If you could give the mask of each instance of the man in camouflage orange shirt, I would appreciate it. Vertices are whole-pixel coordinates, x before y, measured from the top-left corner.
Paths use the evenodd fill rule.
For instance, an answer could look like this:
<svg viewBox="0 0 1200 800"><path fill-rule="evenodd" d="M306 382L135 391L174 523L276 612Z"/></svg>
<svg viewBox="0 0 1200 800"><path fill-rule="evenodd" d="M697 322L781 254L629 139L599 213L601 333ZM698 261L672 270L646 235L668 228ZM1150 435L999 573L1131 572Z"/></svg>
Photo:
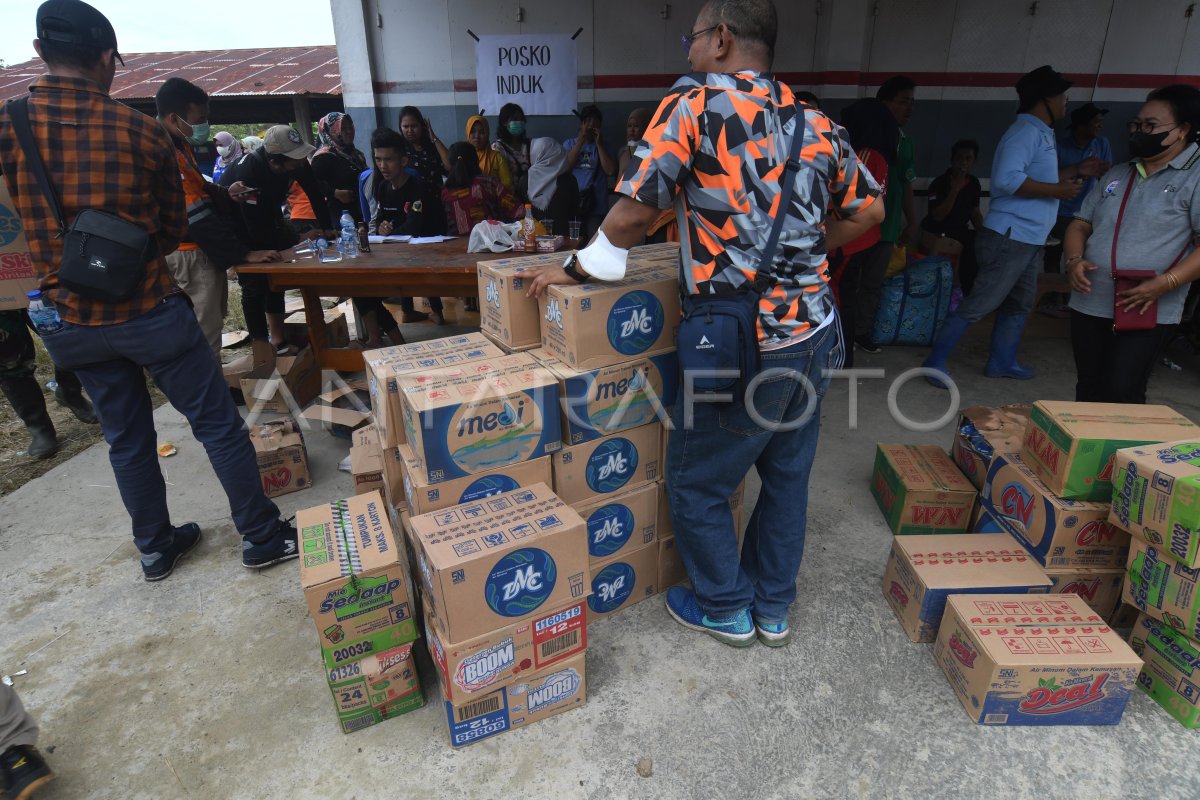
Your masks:
<svg viewBox="0 0 1200 800"><path fill-rule="evenodd" d="M745 394L724 405L696 401L686 384L673 411L665 475L675 537L693 589L671 588L666 599L669 612L679 623L735 646L787 644L790 634L786 616L793 599L805 540L808 480L816 450L821 398L843 355L827 269L827 252L857 237L884 218L878 187L857 160L843 130L818 110L798 106L790 89L769 74L777 31L777 15L771 0L709 0L683 41L693 73L678 80L661 104L615 190L624 196L609 214L595 240L566 267L540 270L529 292L539 294L549 285L623 276L628 248L638 243L663 208L675 207L681 234L681 291L692 294L724 294L752 282L776 213L788 214L770 269L773 286L759 301L758 335L761 366ZM762 490L749 521L740 555L728 501L752 465L762 479ZM788 208L780 210L781 182L794 135L803 136L799 171Z"/></svg>

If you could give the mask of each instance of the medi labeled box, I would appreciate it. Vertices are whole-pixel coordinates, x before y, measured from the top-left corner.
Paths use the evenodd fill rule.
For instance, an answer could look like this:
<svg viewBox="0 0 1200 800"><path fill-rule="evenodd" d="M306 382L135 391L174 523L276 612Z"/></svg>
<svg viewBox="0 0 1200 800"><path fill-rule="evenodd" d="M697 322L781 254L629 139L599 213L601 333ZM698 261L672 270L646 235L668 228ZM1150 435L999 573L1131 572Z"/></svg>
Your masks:
<svg viewBox="0 0 1200 800"><path fill-rule="evenodd" d="M1114 463L1114 476L1110 521L1144 541L1166 549L1171 557L1192 568L1200 567L1200 439L1157 444L1116 451Z"/></svg>
<svg viewBox="0 0 1200 800"><path fill-rule="evenodd" d="M559 386L557 378L525 353L519 353L400 378L399 387L403 398L405 434L427 483L438 483L497 467L548 455L562 448L558 406Z"/></svg>
<svg viewBox="0 0 1200 800"><path fill-rule="evenodd" d="M428 513L452 506L475 501L498 494L539 483L551 484L552 480L551 460L549 456L497 467L439 483L430 483L426 480L417 460L410 447L402 444L398 449L400 458L404 465L404 493L410 513L416 515Z"/></svg>
<svg viewBox="0 0 1200 800"><path fill-rule="evenodd" d="M603 497L616 494L657 480L661 473L661 442L662 428L656 421L643 426L565 448L553 456L555 490L564 501L574 505L593 502Z"/></svg>

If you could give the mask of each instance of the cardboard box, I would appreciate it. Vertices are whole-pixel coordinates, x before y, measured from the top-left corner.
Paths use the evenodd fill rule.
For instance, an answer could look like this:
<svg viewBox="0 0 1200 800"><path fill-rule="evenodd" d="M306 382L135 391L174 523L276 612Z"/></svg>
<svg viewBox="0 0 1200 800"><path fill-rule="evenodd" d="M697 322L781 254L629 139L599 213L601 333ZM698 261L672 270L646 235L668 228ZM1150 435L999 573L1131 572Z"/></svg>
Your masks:
<svg viewBox="0 0 1200 800"><path fill-rule="evenodd" d="M1038 598L1008 595L967 595L950 596L933 653L970 719L985 725L1109 725L1119 723L1141 667L1141 660L1117 634L1079 598L1073 595Z"/></svg>
<svg viewBox="0 0 1200 800"><path fill-rule="evenodd" d="M480 316L480 328L501 346L513 351L539 346L541 338L538 299L525 297L529 287L523 273L534 267L561 266L568 256L555 253L480 261L477 266L478 272Z"/></svg>
<svg viewBox="0 0 1200 800"><path fill-rule="evenodd" d="M327 678L334 698L338 719L344 733L350 733L417 709L424 705L420 679L413 656L413 644L409 643L383 652L373 653L357 660L329 668Z"/></svg>
<svg viewBox="0 0 1200 800"><path fill-rule="evenodd" d="M443 697L452 746L460 747L542 720L559 713L583 706L586 702L586 655L581 653L574 657L548 667L525 678L520 678L485 693L466 696L454 702Z"/></svg>
<svg viewBox="0 0 1200 800"><path fill-rule="evenodd" d="M1037 563L1008 534L951 534L913 537L895 536L883 578L883 593L909 639L915 642L935 641L948 596L956 594L1004 592L1014 594L1043 593L1052 583Z"/></svg>
<svg viewBox="0 0 1200 800"><path fill-rule="evenodd" d="M623 552L613 558L591 564L591 593L588 598L589 622L612 615L658 593L658 547L653 543Z"/></svg>
<svg viewBox="0 0 1200 800"><path fill-rule="evenodd" d="M1138 682L1139 687L1172 716L1187 728L1200 728L1200 645L1172 629L1164 623L1146 614L1140 614L1130 637L1131 648L1145 661Z"/></svg>
<svg viewBox="0 0 1200 800"><path fill-rule="evenodd" d="M222 365L223 376L227 385L241 393L241 381L253 370L253 355L245 354L234 359Z"/></svg>
<svg viewBox="0 0 1200 800"><path fill-rule="evenodd" d="M363 494L377 490L382 491L385 485L385 480L383 474L383 452L376 439L374 444L356 444L350 449L351 471L355 484L355 494Z"/></svg>
<svg viewBox="0 0 1200 800"><path fill-rule="evenodd" d="M339 348L348 347L350 340L348 323L345 313L337 308L325 310L324 317L328 347ZM287 342L302 348L308 346L310 342L310 335L305 311L298 311L287 316L284 321L284 335Z"/></svg>
<svg viewBox="0 0 1200 800"><path fill-rule="evenodd" d="M1113 461L1116 450L1148 444L1173 441L1200 435L1200 428L1167 406L1040 401L1034 404L1020 457L1056 495L1069 499L1111 502Z"/></svg>
<svg viewBox="0 0 1200 800"><path fill-rule="evenodd" d="M688 579L687 573L678 550L674 536L659 538L659 555L658 590L661 592Z"/></svg>
<svg viewBox="0 0 1200 800"><path fill-rule="evenodd" d="M426 483L438 483L500 466L540 458L562 448L558 407L559 389L557 378L526 354L514 354L398 379L403 402L406 436Z"/></svg>
<svg viewBox="0 0 1200 800"><path fill-rule="evenodd" d="M572 505L588 503L653 482L661 476L661 425L654 423L564 448L553 456L554 488L564 501Z"/></svg>
<svg viewBox="0 0 1200 800"><path fill-rule="evenodd" d="M1124 573L1124 569L1068 568L1054 568L1045 570L1052 583L1048 593L1053 594L1076 594L1101 617L1107 620L1112 617L1120 601Z"/></svg>
<svg viewBox="0 0 1200 800"><path fill-rule="evenodd" d="M630 264L625 278L617 281L599 281L571 286L551 286L539 300L543 347L547 352L575 369L592 369L674 350L680 318L678 271L658 266L639 267Z"/></svg>
<svg viewBox="0 0 1200 800"><path fill-rule="evenodd" d="M0 310L27 309L29 304L27 293L39 287L29 246L23 231L23 226L6 186L0 180Z"/></svg>
<svg viewBox="0 0 1200 800"><path fill-rule="evenodd" d="M544 609L556 608L586 596L588 565L584 520L542 483L478 501L411 518L410 524L419 549L416 558L426 601L446 642L458 643L513 624Z"/></svg>
<svg viewBox="0 0 1200 800"><path fill-rule="evenodd" d="M413 617L412 592L402 540L394 534L381 494L374 492L299 511L296 518L301 556L300 577L310 614L321 636L322 651L328 668L413 641L418 635Z"/></svg>
<svg viewBox="0 0 1200 800"><path fill-rule="evenodd" d="M1133 538L1129 553L1127 578L1124 584L1122 598L1124 602L1164 622L1194 640L1200 640L1200 569L1194 569L1174 560L1163 549Z"/></svg>
<svg viewBox="0 0 1200 800"><path fill-rule="evenodd" d="M397 449L404 468L403 489L407 504L413 515L424 514L540 483L550 485L552 481L551 460L549 456L497 467L439 483L432 484L427 481L411 448L406 444Z"/></svg>
<svg viewBox="0 0 1200 800"><path fill-rule="evenodd" d="M1164 547L1172 557L1190 567L1200 567L1200 440L1193 439L1163 444L1138 447L1116 451L1114 463L1114 489L1112 495L1110 518L1112 523L1151 544Z"/></svg>
<svg viewBox="0 0 1200 800"><path fill-rule="evenodd" d="M440 674L439 679L445 698L451 700L486 690L498 684L510 684L524 675L544 669L558 662L584 652L587 645L587 602L581 599L534 617L456 644L445 642L439 633L437 625L426 616L426 635L431 657Z"/></svg>
<svg viewBox="0 0 1200 800"><path fill-rule="evenodd" d="M321 388L321 371L311 348L304 348L295 356L281 356L277 358L274 367L266 365L251 370L239 383L248 409L253 412L270 412L288 414L303 408L315 399Z"/></svg>
<svg viewBox="0 0 1200 800"><path fill-rule="evenodd" d="M303 435L291 418L253 424L249 431L250 439L255 451L259 474L264 494L269 498L309 488L311 481Z"/></svg>
<svg viewBox="0 0 1200 800"><path fill-rule="evenodd" d="M978 492L944 451L933 445L878 444L871 486L871 492L884 515L890 530L898 535L966 532Z"/></svg>
<svg viewBox="0 0 1200 800"><path fill-rule="evenodd" d="M587 503L575 505L575 509L585 521L587 528L587 541L590 561L594 565L632 550L652 544L657 541L658 506L660 487L654 482L615 496L609 496Z"/></svg>
<svg viewBox="0 0 1200 800"><path fill-rule="evenodd" d="M403 410L397 381L402 376L504 355L502 351L477 332L444 338L368 351L363 354L373 419L378 428L382 447L387 450L406 442L403 424Z"/></svg>
<svg viewBox="0 0 1200 800"><path fill-rule="evenodd" d="M994 457L998 454L1020 452L1030 413L1029 405L1013 404L996 408L982 407L973 407L961 410L955 436L950 452L951 457L970 482L979 490L983 489Z"/></svg>
<svg viewBox="0 0 1200 800"><path fill-rule="evenodd" d="M1057 497L1018 456L1010 453L995 458L980 501L999 525L1015 537L1045 566L1053 568L1084 567L1120 567L1124 562L1130 536L1108 521L1109 507L1107 503L1067 500Z"/></svg>
<svg viewBox="0 0 1200 800"><path fill-rule="evenodd" d="M674 351L586 371L577 370L552 357L542 356L539 360L559 378L564 442L568 444L579 444L605 435L667 418L676 398L678 387L678 358Z"/></svg>

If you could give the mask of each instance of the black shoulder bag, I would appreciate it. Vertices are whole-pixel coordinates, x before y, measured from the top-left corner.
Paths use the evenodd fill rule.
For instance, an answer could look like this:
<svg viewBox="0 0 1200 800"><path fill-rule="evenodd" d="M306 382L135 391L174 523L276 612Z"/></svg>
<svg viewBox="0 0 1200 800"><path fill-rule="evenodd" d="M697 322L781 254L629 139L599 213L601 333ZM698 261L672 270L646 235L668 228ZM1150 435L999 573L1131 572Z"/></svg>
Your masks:
<svg viewBox="0 0 1200 800"><path fill-rule="evenodd" d="M95 209L85 209L79 212L68 228L62 209L34 140L28 114L28 96L7 103L20 146L25 153L29 166L59 225L59 234L64 240L63 256L58 271L58 280L65 288L85 298L110 302L121 302L131 299L142 286L148 262L154 251L154 244L148 233L140 226L110 213Z"/></svg>
<svg viewBox="0 0 1200 800"><path fill-rule="evenodd" d="M713 294L686 294L682 299L682 318L678 335L678 356L680 369L686 380L690 375L693 394L707 397L713 402L721 402L721 395L736 400L760 365L757 328L760 298L776 284L770 270L790 203L797 174L801 166L799 161L806 125L803 108L798 108L796 126L781 183L780 205L753 280L732 292ZM681 283L686 288L686 279Z"/></svg>

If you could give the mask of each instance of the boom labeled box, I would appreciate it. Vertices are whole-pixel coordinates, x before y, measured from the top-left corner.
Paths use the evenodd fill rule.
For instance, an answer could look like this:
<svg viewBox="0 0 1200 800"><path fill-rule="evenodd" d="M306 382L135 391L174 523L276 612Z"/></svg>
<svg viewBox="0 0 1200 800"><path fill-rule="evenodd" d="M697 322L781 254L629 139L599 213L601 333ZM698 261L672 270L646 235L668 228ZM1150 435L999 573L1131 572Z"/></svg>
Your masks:
<svg viewBox="0 0 1200 800"><path fill-rule="evenodd" d="M439 679L446 699L455 700L462 696L482 691L501 683L510 683L519 678L585 651L587 643L587 603L583 600L577 600L567 605L457 644L444 642L436 624L426 618L426 634L431 656L440 673Z"/></svg>
<svg viewBox="0 0 1200 800"><path fill-rule="evenodd" d="M679 287L676 269L655 265L631 265L622 280L590 282L573 286L551 286L539 300L543 347L550 355L576 369L592 369L620 363L636 357L653 355L674 350L680 319Z"/></svg>
<svg viewBox="0 0 1200 800"><path fill-rule="evenodd" d="M1200 641L1200 569L1193 569L1173 559L1159 547L1133 538L1129 554L1127 578L1124 584L1122 600L1128 604L1164 622L1194 640Z"/></svg>
<svg viewBox="0 0 1200 800"><path fill-rule="evenodd" d="M403 412L398 383L400 377L502 356L504 352L481 334L471 333L368 351L363 354L373 419L378 429L382 448L386 450L405 442Z"/></svg>
<svg viewBox="0 0 1200 800"><path fill-rule="evenodd" d="M932 445L879 444L870 488L893 533L898 535L919 534L936 534L966 532L977 497L977 491L944 451Z"/></svg>
<svg viewBox="0 0 1200 800"><path fill-rule="evenodd" d="M1172 557L1190 567L1200 567L1200 438L1157 445L1150 445L1117 451L1114 462L1114 483L1110 520L1135 536L1167 550Z"/></svg>
<svg viewBox="0 0 1200 800"><path fill-rule="evenodd" d="M1031 409L1028 405L1012 404L996 408L984 407L971 407L961 411L950 454L956 464L967 478L979 490L983 489L993 460L997 454L1020 452Z"/></svg>
<svg viewBox="0 0 1200 800"><path fill-rule="evenodd" d="M949 597L933 654L970 719L985 725L1110 725L1119 723L1143 663L1127 644L1077 596L1063 595L1035 599L1019 595L956 595Z"/></svg>
<svg viewBox="0 0 1200 800"><path fill-rule="evenodd" d="M606 497L584 504L579 504L574 507L586 522L589 557L593 565L626 552L654 543L657 537L659 485L653 482L615 496Z"/></svg>
<svg viewBox="0 0 1200 800"><path fill-rule="evenodd" d="M408 643L399 647L365 656L361 659L329 668L327 677L334 699L338 718L344 733L350 733L420 708L424 703L420 680L413 657L413 643Z"/></svg>
<svg viewBox="0 0 1200 800"><path fill-rule="evenodd" d="M559 378L562 401L562 425L565 444L576 444L666 418L676 399L678 380L678 359L675 352L641 358L587 371L577 370L541 352L540 361Z"/></svg>
<svg viewBox="0 0 1200 800"><path fill-rule="evenodd" d="M1138 681L1139 687L1176 719L1187 728L1200 728L1200 645L1156 619L1143 613L1139 617L1131 634L1130 642L1133 649L1145 662Z"/></svg>
<svg viewBox="0 0 1200 800"><path fill-rule="evenodd" d="M658 593L658 547L652 543L591 565L591 593L588 598L589 622L608 616L648 598Z"/></svg>
<svg viewBox="0 0 1200 800"><path fill-rule="evenodd" d="M552 480L551 460L549 456L502 466L443 482L431 484L427 482L417 460L410 447L403 445L398 448L400 459L404 465L404 491L410 512L414 515L424 514L540 483L551 484Z"/></svg>
<svg viewBox="0 0 1200 800"><path fill-rule="evenodd" d="M587 595L588 560L583 519L542 483L478 501L411 518L410 525L419 550L416 556L425 599L446 642L457 643L513 624L545 609L557 608Z"/></svg>
<svg viewBox="0 0 1200 800"><path fill-rule="evenodd" d="M564 501L572 505L588 503L656 481L661 474L661 426L655 422L640 427L564 448L553 456L554 488Z"/></svg>
<svg viewBox="0 0 1200 800"><path fill-rule="evenodd" d="M1020 457L1057 496L1070 499L1110 502L1112 492L1113 460L1116 450L1160 442L1175 441L1200 435L1200 428L1167 406L1151 405L1084 403L1061 401L1039 401L1033 406Z"/></svg>
<svg viewBox="0 0 1200 800"><path fill-rule="evenodd" d="M480 329L503 346L515 351L538 346L541 339L540 321L537 298L525 297L529 287L524 273L533 267L561 266L567 258L566 253L545 253L509 258L481 261L477 263L479 291Z"/></svg>
<svg viewBox="0 0 1200 800"><path fill-rule="evenodd" d="M1051 568L1083 567L1118 567L1124 564L1130 536L1109 522L1109 505L1101 502L1066 500L1056 496L1018 456L1010 453L995 458L981 497L982 503L994 521L1024 544L1040 563Z"/></svg>
<svg viewBox="0 0 1200 800"><path fill-rule="evenodd" d="M259 474L264 494L268 497L274 497L308 488L311 484L306 449L302 434L291 417L277 420L255 424L249 429L250 439L255 451Z"/></svg>
<svg viewBox="0 0 1200 800"><path fill-rule="evenodd" d="M1082 568L1051 568L1046 570L1046 574L1051 580L1050 594L1076 594L1098 615L1109 620L1120 601L1125 570L1121 569Z"/></svg>
<svg viewBox="0 0 1200 800"><path fill-rule="evenodd" d="M520 353L401 378L399 384L403 399L406 436L426 482L438 483L497 467L542 457L562 448L558 406L559 386L555 376L527 355Z"/></svg>
<svg viewBox="0 0 1200 800"><path fill-rule="evenodd" d="M909 639L916 642L933 642L936 638L947 599L950 595L970 593L1037 593L1046 591L1052 583L1035 561L1008 534L951 534L910 537L896 535L883 578L883 593Z"/></svg>
<svg viewBox="0 0 1200 800"><path fill-rule="evenodd" d="M413 614L412 593L401 540L395 536L381 495L378 491L299 511L296 517L300 554L300 578L311 616L321 636L321 644L327 667L331 669L346 662L410 642L418 636Z"/></svg>

